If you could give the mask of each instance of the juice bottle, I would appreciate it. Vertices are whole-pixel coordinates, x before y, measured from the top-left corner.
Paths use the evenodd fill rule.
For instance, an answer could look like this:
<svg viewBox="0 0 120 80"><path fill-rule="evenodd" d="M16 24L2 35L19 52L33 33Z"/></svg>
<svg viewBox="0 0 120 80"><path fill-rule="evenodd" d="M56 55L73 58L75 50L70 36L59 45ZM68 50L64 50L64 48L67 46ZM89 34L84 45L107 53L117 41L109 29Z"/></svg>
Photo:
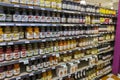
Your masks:
<svg viewBox="0 0 120 80"><path fill-rule="evenodd" d="M14 64L14 67L13 72L15 76L19 75L20 73L20 64Z"/></svg>
<svg viewBox="0 0 120 80"><path fill-rule="evenodd" d="M0 21L3 21L1 22L5 21L6 17L6 16L4 12L3 7L0 6Z"/></svg>
<svg viewBox="0 0 120 80"><path fill-rule="evenodd" d="M40 0L40 7L45 7L45 0Z"/></svg>
<svg viewBox="0 0 120 80"><path fill-rule="evenodd" d="M19 31L19 27L15 26L13 28L12 26L12 31L13 35L12 36L12 40L19 40L19 35L20 37Z"/></svg>
<svg viewBox="0 0 120 80"><path fill-rule="evenodd" d="M2 42L4 38L3 28L1 26L0 28L0 42Z"/></svg>
<svg viewBox="0 0 120 80"><path fill-rule="evenodd" d="M19 46L18 45L14 45L16 46L12 46L14 47L13 50L13 58L15 59L19 59L20 57L20 53Z"/></svg>
<svg viewBox="0 0 120 80"><path fill-rule="evenodd" d="M29 22L33 22L34 21L34 17L32 11L33 10L29 10L28 20Z"/></svg>
<svg viewBox="0 0 120 80"><path fill-rule="evenodd" d="M4 28L4 40L7 41L11 41L12 40L12 36L11 27L7 26Z"/></svg>
<svg viewBox="0 0 120 80"><path fill-rule="evenodd" d="M33 37L34 32L33 34L33 28L31 27L27 27L26 30L26 38L29 39L33 39L34 35Z"/></svg>
<svg viewBox="0 0 120 80"><path fill-rule="evenodd" d="M34 32L34 39L39 39L39 28L37 27L35 27L33 28Z"/></svg>

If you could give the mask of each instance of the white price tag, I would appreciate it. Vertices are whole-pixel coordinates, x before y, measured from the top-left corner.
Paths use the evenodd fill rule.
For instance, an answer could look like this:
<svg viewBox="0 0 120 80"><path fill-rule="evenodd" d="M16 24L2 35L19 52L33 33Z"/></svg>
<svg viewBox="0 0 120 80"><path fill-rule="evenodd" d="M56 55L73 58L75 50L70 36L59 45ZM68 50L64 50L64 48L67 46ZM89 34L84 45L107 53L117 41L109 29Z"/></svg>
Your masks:
<svg viewBox="0 0 120 80"><path fill-rule="evenodd" d="M46 40L47 39L43 39L42 42L45 42Z"/></svg>
<svg viewBox="0 0 120 80"><path fill-rule="evenodd" d="M52 69L55 69L55 67L52 67Z"/></svg>
<svg viewBox="0 0 120 80"><path fill-rule="evenodd" d="M33 9L33 6L28 6L28 8Z"/></svg>
<svg viewBox="0 0 120 80"><path fill-rule="evenodd" d="M16 80L20 80L21 78L22 77L17 77Z"/></svg>
<svg viewBox="0 0 120 80"><path fill-rule="evenodd" d="M20 5L16 5L15 3L14 7L20 7Z"/></svg>
<svg viewBox="0 0 120 80"><path fill-rule="evenodd" d="M30 41L25 41L25 43L30 43Z"/></svg>
<svg viewBox="0 0 120 80"><path fill-rule="evenodd" d="M44 55L43 58L46 58L46 55Z"/></svg>
<svg viewBox="0 0 120 80"><path fill-rule="evenodd" d="M13 45L13 42L9 42L8 45Z"/></svg>
<svg viewBox="0 0 120 80"><path fill-rule="evenodd" d="M0 43L1 47L2 46L7 44L4 42L2 43Z"/></svg>
<svg viewBox="0 0 120 80"><path fill-rule="evenodd" d="M28 59L24 59L26 60L23 60L24 64L29 64L29 63Z"/></svg>
<svg viewBox="0 0 120 80"><path fill-rule="evenodd" d="M59 57L61 55L57 54L56 53L56 57Z"/></svg>
<svg viewBox="0 0 120 80"><path fill-rule="evenodd" d="M29 76L33 76L35 74L31 73L30 72Z"/></svg>
<svg viewBox="0 0 120 80"><path fill-rule="evenodd" d="M31 59L31 60L35 60L35 57L34 57L32 58Z"/></svg>
<svg viewBox="0 0 120 80"><path fill-rule="evenodd" d="M47 70L43 69L42 72L45 72Z"/></svg>

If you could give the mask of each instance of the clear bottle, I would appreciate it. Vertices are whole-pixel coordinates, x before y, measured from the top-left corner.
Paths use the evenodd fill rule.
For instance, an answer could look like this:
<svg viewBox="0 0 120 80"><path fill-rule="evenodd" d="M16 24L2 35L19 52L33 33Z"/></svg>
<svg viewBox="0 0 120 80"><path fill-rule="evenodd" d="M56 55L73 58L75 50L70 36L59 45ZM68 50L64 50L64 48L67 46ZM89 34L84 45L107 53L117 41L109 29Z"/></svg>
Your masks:
<svg viewBox="0 0 120 80"><path fill-rule="evenodd" d="M24 22L28 22L28 16L25 9L23 9L22 16L21 14L22 20L20 21Z"/></svg>
<svg viewBox="0 0 120 80"><path fill-rule="evenodd" d="M10 22L11 22L13 17L12 16L11 12L9 8L7 8L6 17L5 21Z"/></svg>
<svg viewBox="0 0 120 80"><path fill-rule="evenodd" d="M18 22L20 22L22 17L20 14L19 10L17 9L15 9L15 13L13 15L13 21Z"/></svg>

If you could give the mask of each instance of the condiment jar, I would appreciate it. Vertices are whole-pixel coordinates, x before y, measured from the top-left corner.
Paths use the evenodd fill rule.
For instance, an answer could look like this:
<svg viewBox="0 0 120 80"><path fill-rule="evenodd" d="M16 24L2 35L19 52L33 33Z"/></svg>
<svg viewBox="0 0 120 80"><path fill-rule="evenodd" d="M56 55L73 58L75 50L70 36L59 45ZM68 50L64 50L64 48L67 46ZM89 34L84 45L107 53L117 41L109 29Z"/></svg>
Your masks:
<svg viewBox="0 0 120 80"><path fill-rule="evenodd" d="M40 0L40 7L45 7L45 0Z"/></svg>
<svg viewBox="0 0 120 80"><path fill-rule="evenodd" d="M34 43L33 46L34 55L38 55L39 54L38 43Z"/></svg>
<svg viewBox="0 0 120 80"><path fill-rule="evenodd" d="M45 7L50 8L50 4L51 2L50 1L52 0L45 0Z"/></svg>
<svg viewBox="0 0 120 80"><path fill-rule="evenodd" d="M33 44L27 44L27 56L29 57L33 56L34 50L33 52L32 45Z"/></svg>
<svg viewBox="0 0 120 80"><path fill-rule="evenodd" d="M13 59L19 59L20 57L20 53L19 46L18 45L14 45L13 48Z"/></svg>
<svg viewBox="0 0 120 80"><path fill-rule="evenodd" d="M6 67L6 71L5 74L7 78L8 76L8 78L13 76L13 65L9 65L7 66Z"/></svg>
<svg viewBox="0 0 120 80"><path fill-rule="evenodd" d="M11 27L7 26L4 28L4 40L7 41L11 41L12 40L12 36Z"/></svg>
<svg viewBox="0 0 120 80"><path fill-rule="evenodd" d="M4 50L3 52L3 47L0 47L0 62L4 61L5 57Z"/></svg>
<svg viewBox="0 0 120 80"><path fill-rule="evenodd" d="M0 41L1 43L4 39L3 27L0 27Z"/></svg>
<svg viewBox="0 0 120 80"><path fill-rule="evenodd" d="M39 46L39 54L45 54L45 50L44 52L45 48L45 43L40 43Z"/></svg>
<svg viewBox="0 0 120 80"><path fill-rule="evenodd" d="M51 5L53 6L51 7L55 9L57 6L56 7L57 3L56 5L56 0L52 0Z"/></svg>
<svg viewBox="0 0 120 80"><path fill-rule="evenodd" d="M12 48L11 46L7 46L5 52L5 60L10 61L8 60L12 60L13 57Z"/></svg>
<svg viewBox="0 0 120 80"><path fill-rule="evenodd" d="M12 26L12 31L13 35L12 36L12 40L19 40L20 33L19 32L19 27L14 26L13 28Z"/></svg>
<svg viewBox="0 0 120 80"><path fill-rule="evenodd" d="M19 2L19 0L10 0L11 3L18 4Z"/></svg>
<svg viewBox="0 0 120 80"><path fill-rule="evenodd" d="M40 31L40 38L45 38L45 27L43 26L41 26Z"/></svg>
<svg viewBox="0 0 120 80"><path fill-rule="evenodd" d="M19 34L20 39L24 39L24 31L23 27L20 26L19 29L19 33L20 35Z"/></svg>
<svg viewBox="0 0 120 80"><path fill-rule="evenodd" d="M22 4L26 5L28 1L26 0L19 0L19 3Z"/></svg>
<svg viewBox="0 0 120 80"><path fill-rule="evenodd" d="M20 64L14 64L14 69L13 69L15 77L16 76L20 74Z"/></svg>
<svg viewBox="0 0 120 80"><path fill-rule="evenodd" d="M26 70L27 72L31 72L33 68L32 67L32 62L33 61L29 62L30 63L26 65Z"/></svg>
<svg viewBox="0 0 120 80"><path fill-rule="evenodd" d="M34 35L33 31L33 28L31 27L27 27L26 30L26 38L29 39L33 39L33 33Z"/></svg>
<svg viewBox="0 0 120 80"><path fill-rule="evenodd" d="M32 5L36 6L40 6L40 0L33 0L34 2L34 4Z"/></svg>
<svg viewBox="0 0 120 80"><path fill-rule="evenodd" d="M4 80L5 76L6 76L5 73L4 67L0 67L0 80Z"/></svg>
<svg viewBox="0 0 120 80"><path fill-rule="evenodd" d="M21 58L25 58L27 55L26 49L26 45L24 44L20 46L20 49L21 53L20 51Z"/></svg>
<svg viewBox="0 0 120 80"><path fill-rule="evenodd" d="M6 17L6 16L4 12L3 7L0 6L0 21L3 21L1 22L5 21Z"/></svg>
<svg viewBox="0 0 120 80"><path fill-rule="evenodd" d="M35 27L33 28L34 32L34 39L39 39L39 28L37 27Z"/></svg>

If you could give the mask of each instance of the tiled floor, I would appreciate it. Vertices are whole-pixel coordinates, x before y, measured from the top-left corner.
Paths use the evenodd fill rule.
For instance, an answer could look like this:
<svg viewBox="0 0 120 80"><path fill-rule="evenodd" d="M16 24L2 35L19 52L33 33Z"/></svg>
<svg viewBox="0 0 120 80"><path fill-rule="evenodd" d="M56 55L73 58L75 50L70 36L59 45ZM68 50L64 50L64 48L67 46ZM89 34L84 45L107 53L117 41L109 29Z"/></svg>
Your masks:
<svg viewBox="0 0 120 80"><path fill-rule="evenodd" d="M120 77L117 76L113 74L110 74L106 76L99 80L120 80Z"/></svg>

